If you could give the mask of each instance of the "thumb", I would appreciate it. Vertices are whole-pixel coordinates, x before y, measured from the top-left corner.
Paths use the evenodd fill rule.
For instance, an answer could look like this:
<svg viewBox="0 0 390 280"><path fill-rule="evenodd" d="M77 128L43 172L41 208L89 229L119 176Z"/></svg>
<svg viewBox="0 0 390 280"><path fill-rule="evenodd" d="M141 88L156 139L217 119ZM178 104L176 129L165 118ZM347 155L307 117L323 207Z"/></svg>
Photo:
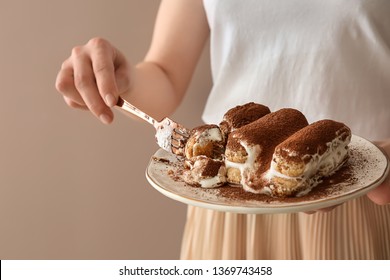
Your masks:
<svg viewBox="0 0 390 280"><path fill-rule="evenodd" d="M388 174L388 175L384 182L376 188L367 193L368 198L378 205L382 205L389 204L390 202L390 174ZM389 157L390 155L390 139L387 139L383 141L377 141L373 143L375 144L381 148Z"/></svg>
<svg viewBox="0 0 390 280"><path fill-rule="evenodd" d="M374 189L367 193L368 198L378 205L385 205L390 203L390 176L388 176L386 180L380 185Z"/></svg>

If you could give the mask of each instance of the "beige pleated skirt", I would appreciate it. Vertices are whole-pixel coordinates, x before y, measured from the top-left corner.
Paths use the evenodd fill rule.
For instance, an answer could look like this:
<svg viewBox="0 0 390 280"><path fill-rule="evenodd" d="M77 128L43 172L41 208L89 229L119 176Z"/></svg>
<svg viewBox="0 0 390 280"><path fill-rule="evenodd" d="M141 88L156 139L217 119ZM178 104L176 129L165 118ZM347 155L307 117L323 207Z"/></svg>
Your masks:
<svg viewBox="0 0 390 280"><path fill-rule="evenodd" d="M189 206L182 244L181 259L390 259L390 205L384 206L379 206L371 202L368 197L364 196L343 204L329 212L318 212L314 214L299 213L283 214L240 214L221 212Z"/></svg>

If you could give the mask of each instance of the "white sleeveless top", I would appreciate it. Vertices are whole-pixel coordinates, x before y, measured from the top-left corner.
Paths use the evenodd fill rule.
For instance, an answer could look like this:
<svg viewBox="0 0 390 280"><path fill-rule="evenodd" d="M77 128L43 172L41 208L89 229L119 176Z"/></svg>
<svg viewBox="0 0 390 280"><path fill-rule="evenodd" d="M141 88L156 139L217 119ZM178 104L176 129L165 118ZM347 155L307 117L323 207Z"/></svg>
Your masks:
<svg viewBox="0 0 390 280"><path fill-rule="evenodd" d="M390 137L390 0L213 0L203 0L211 32L211 65L214 85L203 114L203 120L208 123L219 123L223 115L229 108L251 101L268 105L272 111L285 107L291 107L301 110L311 122L321 119L328 118L344 122L351 127L353 133L373 140L378 140Z"/></svg>

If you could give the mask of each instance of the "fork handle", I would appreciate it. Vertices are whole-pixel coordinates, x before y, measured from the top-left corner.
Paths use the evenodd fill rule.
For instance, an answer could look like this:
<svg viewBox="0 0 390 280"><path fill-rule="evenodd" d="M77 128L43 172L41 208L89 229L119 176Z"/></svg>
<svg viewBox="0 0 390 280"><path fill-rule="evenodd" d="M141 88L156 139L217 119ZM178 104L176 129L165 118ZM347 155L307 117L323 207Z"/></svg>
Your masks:
<svg viewBox="0 0 390 280"><path fill-rule="evenodd" d="M119 96L117 104L118 108L119 107L125 111L134 115L146 121L152 125L155 126L155 124L156 120L133 105L121 97Z"/></svg>

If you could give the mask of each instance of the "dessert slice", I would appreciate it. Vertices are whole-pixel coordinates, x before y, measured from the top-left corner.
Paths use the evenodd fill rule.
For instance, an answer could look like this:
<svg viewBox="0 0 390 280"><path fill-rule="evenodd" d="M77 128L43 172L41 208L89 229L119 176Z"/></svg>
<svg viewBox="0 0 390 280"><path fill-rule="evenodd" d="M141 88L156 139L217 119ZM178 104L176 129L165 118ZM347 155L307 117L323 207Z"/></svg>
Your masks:
<svg viewBox="0 0 390 280"><path fill-rule="evenodd" d="M265 193L269 194L269 188L265 188L263 182L263 175L269 168L275 147L297 131L308 125L306 118L300 111L294 109L287 108L268 114L253 122L231 132L228 137L225 154L226 158L227 181L230 183L241 184L246 191L257 193Z"/></svg>
<svg viewBox="0 0 390 280"><path fill-rule="evenodd" d="M345 124L331 120L319 120L297 132L276 147L273 157L269 172L266 176L273 194L279 196L290 196L294 195L301 196L307 193L320 182L321 178L331 175L342 166L348 157L348 145L351 139L351 131Z"/></svg>
<svg viewBox="0 0 390 280"><path fill-rule="evenodd" d="M217 125L211 124L207 124L196 127L191 130L190 136L186 144L185 149L185 157L188 159L201 155L206 156L210 158L221 158L223 154L225 147L225 140L223 135L220 129Z"/></svg>

